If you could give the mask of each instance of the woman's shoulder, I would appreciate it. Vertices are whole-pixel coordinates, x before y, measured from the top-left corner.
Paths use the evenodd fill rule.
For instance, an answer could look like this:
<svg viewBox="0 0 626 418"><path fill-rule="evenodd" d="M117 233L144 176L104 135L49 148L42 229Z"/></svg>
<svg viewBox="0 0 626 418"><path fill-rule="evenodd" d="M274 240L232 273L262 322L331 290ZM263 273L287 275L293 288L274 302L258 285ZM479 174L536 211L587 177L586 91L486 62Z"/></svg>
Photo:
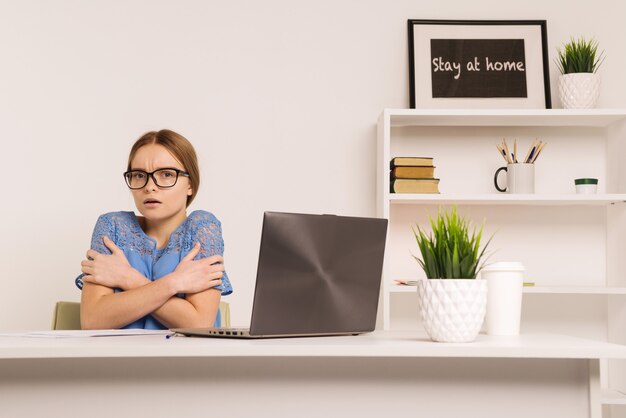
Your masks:
<svg viewBox="0 0 626 418"><path fill-rule="evenodd" d="M105 213L99 216L93 231L92 238L91 248L103 254L108 254L111 252L103 245L102 238L105 236L113 240L118 247L124 247L132 235L133 227L133 220L134 213L130 212L123 212L113 212Z"/></svg>
<svg viewBox="0 0 626 418"><path fill-rule="evenodd" d="M184 238L190 242L201 241L217 237L221 237L222 232L221 229L221 223L215 215L210 212L202 210L196 210L188 215L184 230L183 232Z"/></svg>
<svg viewBox="0 0 626 418"><path fill-rule="evenodd" d="M204 252L208 251L207 255L223 252L223 244L221 223L213 213L202 210L196 210L188 215L182 235L182 239L183 247L190 249L197 242L201 243Z"/></svg>
<svg viewBox="0 0 626 418"><path fill-rule="evenodd" d="M193 225L205 224L215 224L219 225L221 224L217 217L212 213L207 211L201 210L196 210L188 215L189 223Z"/></svg>
<svg viewBox="0 0 626 418"><path fill-rule="evenodd" d="M134 221L134 212L118 211L116 212L110 212L100 215L98 219L98 223L105 223L111 225L127 225Z"/></svg>

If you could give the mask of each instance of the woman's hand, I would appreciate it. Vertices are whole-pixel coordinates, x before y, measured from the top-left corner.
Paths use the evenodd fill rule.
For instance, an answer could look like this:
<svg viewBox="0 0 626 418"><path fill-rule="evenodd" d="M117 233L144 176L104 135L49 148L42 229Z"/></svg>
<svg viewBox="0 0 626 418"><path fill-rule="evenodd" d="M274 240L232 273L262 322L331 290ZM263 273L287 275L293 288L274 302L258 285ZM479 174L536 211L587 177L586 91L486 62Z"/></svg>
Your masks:
<svg viewBox="0 0 626 418"><path fill-rule="evenodd" d="M112 240L105 236L103 240L106 247L111 250L112 254L101 254L96 251L92 250L87 251L86 255L87 259L81 262L81 269L84 274L83 281L88 283L92 283L108 287L113 289L118 288L125 290L132 288L131 283L138 273L129 263L122 250L118 248Z"/></svg>
<svg viewBox="0 0 626 418"><path fill-rule="evenodd" d="M223 257L219 255L215 255L199 260L192 260L199 252L201 247L198 242L192 249L180 262L174 271L172 280L175 282L176 293L198 293L221 284L221 280L224 270Z"/></svg>

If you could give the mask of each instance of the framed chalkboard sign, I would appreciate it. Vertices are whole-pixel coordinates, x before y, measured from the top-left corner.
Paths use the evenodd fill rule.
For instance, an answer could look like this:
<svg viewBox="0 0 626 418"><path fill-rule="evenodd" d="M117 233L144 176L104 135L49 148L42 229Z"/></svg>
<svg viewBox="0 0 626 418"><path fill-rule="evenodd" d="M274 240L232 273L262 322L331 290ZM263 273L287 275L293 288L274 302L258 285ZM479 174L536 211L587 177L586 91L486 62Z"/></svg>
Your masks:
<svg viewBox="0 0 626 418"><path fill-rule="evenodd" d="M546 20L503 21L481 20L408 20L410 92L410 108L551 108L551 103L547 46Z"/></svg>

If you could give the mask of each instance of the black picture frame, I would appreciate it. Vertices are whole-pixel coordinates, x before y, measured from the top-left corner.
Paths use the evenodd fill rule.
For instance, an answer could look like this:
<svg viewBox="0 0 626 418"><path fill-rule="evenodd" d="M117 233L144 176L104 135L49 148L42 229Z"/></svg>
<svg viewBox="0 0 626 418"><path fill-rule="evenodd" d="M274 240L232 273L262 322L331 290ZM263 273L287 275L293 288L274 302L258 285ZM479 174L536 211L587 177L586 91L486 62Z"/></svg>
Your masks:
<svg viewBox="0 0 626 418"><path fill-rule="evenodd" d="M543 20L438 20L408 19L410 108L551 108L547 35L547 22Z"/></svg>

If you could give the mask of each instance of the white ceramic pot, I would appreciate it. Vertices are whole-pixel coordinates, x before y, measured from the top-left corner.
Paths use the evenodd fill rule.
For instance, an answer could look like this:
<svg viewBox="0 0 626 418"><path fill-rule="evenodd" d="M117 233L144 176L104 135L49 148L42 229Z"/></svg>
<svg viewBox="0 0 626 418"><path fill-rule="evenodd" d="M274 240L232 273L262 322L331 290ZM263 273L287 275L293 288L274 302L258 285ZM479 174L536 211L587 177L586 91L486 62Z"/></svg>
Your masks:
<svg viewBox="0 0 626 418"><path fill-rule="evenodd" d="M600 77L594 73L571 73L561 75L559 79L559 92L562 105L566 109L583 109L594 108L599 96Z"/></svg>
<svg viewBox="0 0 626 418"><path fill-rule="evenodd" d="M487 284L485 280L467 279L425 279L418 282L417 290L423 322L427 333L433 341L444 342L472 342L477 336L485 318L487 298Z"/></svg>

